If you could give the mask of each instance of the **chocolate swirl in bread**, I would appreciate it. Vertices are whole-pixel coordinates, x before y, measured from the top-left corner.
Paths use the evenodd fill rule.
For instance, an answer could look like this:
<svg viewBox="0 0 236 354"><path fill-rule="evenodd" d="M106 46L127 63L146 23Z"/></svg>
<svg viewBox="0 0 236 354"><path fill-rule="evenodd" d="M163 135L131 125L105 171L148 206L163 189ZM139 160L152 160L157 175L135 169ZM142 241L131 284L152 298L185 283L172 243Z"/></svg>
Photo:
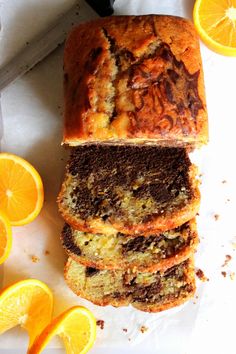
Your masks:
<svg viewBox="0 0 236 354"><path fill-rule="evenodd" d="M90 145L88 146L80 146L73 151L67 167L66 177L58 199L60 212L66 221L73 227L82 231L100 233L111 233L115 231L119 231L125 234L134 234L148 235L177 227L195 216L200 202L198 183L195 178L195 168L191 163L185 149L147 146L128 146Z"/></svg>
<svg viewBox="0 0 236 354"><path fill-rule="evenodd" d="M98 305L103 306L109 305L116 306L126 306L130 304L135 307L143 311L154 312L161 311L179 305L183 303L193 296L195 289L195 285L193 260L189 259L175 266L170 268L165 272L143 273L121 270L98 270L88 268L76 262L69 258L65 268L65 279L69 287L78 295L89 300Z"/></svg>
<svg viewBox="0 0 236 354"><path fill-rule="evenodd" d="M198 241L195 219L184 224L177 228L155 235L145 236L125 235L121 233L114 233L110 235L86 233L72 228L67 224L64 226L61 237L62 244L68 255L76 261L90 268L105 269L135 269L141 272L153 272L159 270L163 270L182 262L191 256L195 252Z"/></svg>
<svg viewBox="0 0 236 354"><path fill-rule="evenodd" d="M64 82L65 92L65 121L64 142L73 145L96 142L117 144L136 143L156 143L171 146L185 145L198 146L207 142L208 136L207 118L201 59L197 35L191 22L177 17L169 16L148 15L148 16L119 16L103 19L80 25L71 32L66 44L64 62L65 78Z"/></svg>

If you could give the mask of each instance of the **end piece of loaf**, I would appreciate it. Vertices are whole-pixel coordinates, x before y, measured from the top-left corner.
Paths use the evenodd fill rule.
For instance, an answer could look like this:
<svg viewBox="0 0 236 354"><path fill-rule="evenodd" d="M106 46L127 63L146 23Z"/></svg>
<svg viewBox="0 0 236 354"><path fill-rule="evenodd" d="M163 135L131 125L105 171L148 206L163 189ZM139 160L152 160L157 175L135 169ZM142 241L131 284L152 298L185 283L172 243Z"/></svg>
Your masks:
<svg viewBox="0 0 236 354"><path fill-rule="evenodd" d="M158 312L181 304L185 302L194 295L195 289L195 282L193 260L189 259L180 264L169 269L165 272L145 273L138 273L130 271L114 270L99 270L95 268L91 268L81 265L69 258L65 268L65 280L74 293L98 305L103 306L109 305L116 306L126 306L130 304L140 310L150 312Z"/></svg>
<svg viewBox="0 0 236 354"><path fill-rule="evenodd" d="M73 152L67 166L66 175L58 199L59 209L65 221L74 228L86 232L110 234L118 231L130 235L134 234L147 235L158 233L175 228L195 217L200 203L200 196L196 174L196 168L191 164L186 150L182 148L174 148L133 145L128 146L90 145L77 147Z"/></svg>
<svg viewBox="0 0 236 354"><path fill-rule="evenodd" d="M198 241L195 218L189 222L184 224L177 228L162 233L158 235L142 236L133 236L116 233L110 235L86 233L73 229L67 224L64 226L61 237L63 246L69 256L74 260L88 267L100 269L132 269L141 272L154 272L160 270L164 270L182 262L191 256L195 252Z"/></svg>
<svg viewBox="0 0 236 354"><path fill-rule="evenodd" d="M72 146L97 142L117 144L137 143L160 144L171 146L188 145L196 147L206 143L208 139L208 127L204 86L202 65L198 37L193 25L190 21L179 17L158 15L147 15L143 16L114 16L79 25L71 32L65 46L64 63L65 121L63 142Z"/></svg>

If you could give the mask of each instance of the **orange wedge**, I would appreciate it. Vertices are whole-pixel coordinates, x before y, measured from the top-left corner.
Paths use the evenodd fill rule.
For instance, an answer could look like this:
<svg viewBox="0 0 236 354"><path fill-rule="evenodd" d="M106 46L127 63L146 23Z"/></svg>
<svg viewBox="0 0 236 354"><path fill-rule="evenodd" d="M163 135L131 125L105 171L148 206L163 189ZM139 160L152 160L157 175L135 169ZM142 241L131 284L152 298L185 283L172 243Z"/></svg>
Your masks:
<svg viewBox="0 0 236 354"><path fill-rule="evenodd" d="M0 334L18 325L19 325L27 331L29 335L29 346L31 346L35 339L50 322L52 317L53 301L53 297L51 292L47 285L35 279L28 279L16 283L3 290L0 294Z"/></svg>
<svg viewBox="0 0 236 354"><path fill-rule="evenodd" d="M0 264L2 264L8 257L11 249L12 243L12 232L10 223L6 216L1 213L0 214Z"/></svg>
<svg viewBox="0 0 236 354"><path fill-rule="evenodd" d="M218 53L229 56L236 56L236 0L196 0L194 7L193 16L195 26L200 36L203 41L209 48Z"/></svg>
<svg viewBox="0 0 236 354"><path fill-rule="evenodd" d="M51 324L43 330L41 334L36 340L32 347L29 349L28 354L37 354L42 352L53 336L57 335L62 338L66 349L66 354L83 354L87 353L89 349L93 346L96 336L96 321L92 313L86 308L77 306L70 309L66 311L53 320Z"/></svg>
<svg viewBox="0 0 236 354"><path fill-rule="evenodd" d="M12 225L17 226L26 224L34 220L42 208L44 196L42 180L39 174L31 164L18 156L8 153L0 153L0 210L6 214L11 224Z"/></svg>

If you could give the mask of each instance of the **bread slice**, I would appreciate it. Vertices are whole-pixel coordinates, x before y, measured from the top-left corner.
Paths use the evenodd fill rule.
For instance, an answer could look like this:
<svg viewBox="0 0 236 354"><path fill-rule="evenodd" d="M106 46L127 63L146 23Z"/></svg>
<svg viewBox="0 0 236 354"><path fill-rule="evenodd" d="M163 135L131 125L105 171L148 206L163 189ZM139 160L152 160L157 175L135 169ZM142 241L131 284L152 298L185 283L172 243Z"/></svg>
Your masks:
<svg viewBox="0 0 236 354"><path fill-rule="evenodd" d="M142 236L130 236L119 233L108 235L86 233L73 229L67 224L64 226L61 237L62 243L68 255L76 261L86 266L101 269L132 269L141 272L153 272L159 270L164 270L182 262L191 256L194 252L198 243L198 238L195 219L175 229L164 232L158 235Z"/></svg>
<svg viewBox="0 0 236 354"><path fill-rule="evenodd" d="M103 306L109 305L116 306L126 306L130 304L140 310L151 312L157 312L182 304L194 295L195 289L195 282L193 260L189 259L180 264L169 269L165 272L145 273L139 273L130 271L114 270L99 270L95 268L86 267L69 258L65 268L65 279L68 285L74 293L98 305Z"/></svg>
<svg viewBox="0 0 236 354"><path fill-rule="evenodd" d="M208 137L208 127L202 65L199 44L198 36L191 21L173 16L147 15L143 16L117 16L105 18L82 24L73 29L65 45L64 62L65 125L63 142L72 146L97 142L117 144L137 143L162 144L168 146L190 145L194 147L207 143Z"/></svg>
<svg viewBox="0 0 236 354"><path fill-rule="evenodd" d="M117 232L130 235L134 234L149 235L158 233L175 228L195 217L199 208L200 196L196 174L196 168L191 164L186 150L182 148L174 148L132 145L128 146L88 145L74 149L66 169L66 175L58 199L59 209L66 222L76 229L86 232L109 234Z"/></svg>

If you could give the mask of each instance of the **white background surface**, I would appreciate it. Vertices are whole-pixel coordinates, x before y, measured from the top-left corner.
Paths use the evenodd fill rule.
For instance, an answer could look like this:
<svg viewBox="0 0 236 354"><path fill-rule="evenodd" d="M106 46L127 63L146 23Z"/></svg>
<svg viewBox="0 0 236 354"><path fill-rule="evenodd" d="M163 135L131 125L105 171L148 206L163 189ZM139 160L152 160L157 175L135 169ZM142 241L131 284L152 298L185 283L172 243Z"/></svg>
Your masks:
<svg viewBox="0 0 236 354"><path fill-rule="evenodd" d="M206 283L198 283L198 298L177 309L170 310L160 314L144 314L131 308L118 309L97 307L74 296L65 286L62 274L65 257L59 241L59 236L63 223L58 214L55 200L63 177L66 153L60 145L62 130L62 48L58 49L30 72L5 90L2 94L3 136L0 149L18 154L31 162L39 171L43 179L45 188L45 205L39 217L29 225L14 229L13 249L10 257L4 265L4 285L29 277L35 277L49 284L55 294L55 315L74 304L83 304L92 310L97 318L105 320L105 327L103 331L99 329L96 343L91 353L98 354L134 353L181 354L213 353L218 354L235 354L236 282L230 279L229 274L236 271L235 252L232 244L236 242L236 179L235 162L236 140L235 136L236 120L236 58L228 58L215 54L202 45L201 47L203 60L210 127L210 143L193 157L201 169L203 175L201 188L202 200L198 225L201 240L196 257L196 265L204 270L210 280ZM4 64L40 31L74 3L74 0L0 0L0 9L2 26L0 50L0 65ZM191 17L193 0L115 0L116 14L132 14L163 13ZM26 352L27 338L23 331L12 330L0 337L0 354L22 354ZM227 253L234 257L227 267L222 268ZM139 328L144 324L150 329L142 335ZM38 263L32 263L31 255L36 255L40 259ZM221 273L224 269L228 273L225 279ZM55 341L50 347L58 347L59 343ZM64 351L54 350L47 353L61 353ZM219 219L215 221L214 214L219 214ZM121 328L128 328L128 333L123 332ZM45 250L49 251L50 255L45 255Z"/></svg>

